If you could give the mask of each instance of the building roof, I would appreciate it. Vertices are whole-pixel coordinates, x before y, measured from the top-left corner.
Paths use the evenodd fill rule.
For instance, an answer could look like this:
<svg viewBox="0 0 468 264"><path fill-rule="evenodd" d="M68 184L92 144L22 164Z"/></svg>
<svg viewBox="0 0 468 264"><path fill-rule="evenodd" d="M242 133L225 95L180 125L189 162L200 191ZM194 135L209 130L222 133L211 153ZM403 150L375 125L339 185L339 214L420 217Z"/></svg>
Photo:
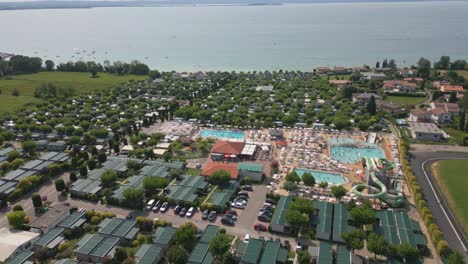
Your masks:
<svg viewBox="0 0 468 264"><path fill-rule="evenodd" d="M413 122L409 122L409 126L412 132L413 131L415 133L428 133L443 134L443 131L437 127L438 126L433 123L429 123Z"/></svg>
<svg viewBox="0 0 468 264"><path fill-rule="evenodd" d="M232 154L240 155L241 154L243 149L244 149L245 143L243 142L238 142L224 141L218 140L214 145L211 150L212 153Z"/></svg>
<svg viewBox="0 0 468 264"><path fill-rule="evenodd" d="M27 264L31 263L32 264L33 262L27 260L30 259L34 254L34 252L23 250L13 256L10 260L5 263L10 264Z"/></svg>
<svg viewBox="0 0 468 264"><path fill-rule="evenodd" d="M57 204L51 208L45 213L30 223L30 226L34 228L43 229L48 229L65 217L70 214L70 209L71 211L72 207L61 204Z"/></svg>
<svg viewBox="0 0 468 264"><path fill-rule="evenodd" d="M13 148L8 147L6 148L0 149L0 156L6 156L10 153L16 150Z"/></svg>
<svg viewBox="0 0 468 264"><path fill-rule="evenodd" d="M118 245L119 239L115 237L108 237L98 234L86 234L78 243L78 247L75 252L80 254L99 257L103 257L108 255Z"/></svg>
<svg viewBox="0 0 468 264"><path fill-rule="evenodd" d="M424 237L421 232L420 227L415 220L410 219L407 213L399 211L398 212L386 210L381 210L376 213L379 220L379 225L376 229L386 240L393 244L409 243L414 246L425 246L426 242Z"/></svg>
<svg viewBox="0 0 468 264"><path fill-rule="evenodd" d="M170 175L168 167L162 165L154 164L152 165L148 165L144 166L141 170L141 173L146 176L156 176L164 178L168 178Z"/></svg>
<svg viewBox="0 0 468 264"><path fill-rule="evenodd" d="M243 162L239 162L241 163L238 163L238 170L241 170L254 172L263 173L263 164Z"/></svg>
<svg viewBox="0 0 468 264"><path fill-rule="evenodd" d="M464 91L464 90L463 86L455 85L442 85L440 88L441 91L444 92L459 92L463 93Z"/></svg>
<svg viewBox="0 0 468 264"><path fill-rule="evenodd" d="M351 251L347 246L342 244L338 244L337 247L337 254L336 252L337 257L336 260L337 258L336 264L352 264L352 256Z"/></svg>
<svg viewBox="0 0 468 264"><path fill-rule="evenodd" d="M328 242L322 241L320 241L319 248L319 254L317 264L333 264L333 253L332 244Z"/></svg>
<svg viewBox="0 0 468 264"><path fill-rule="evenodd" d="M281 255L281 245L279 242L275 241L267 241L260 262L260 264L282 263L286 263L287 257L287 253L286 255L286 259L282 253Z"/></svg>
<svg viewBox="0 0 468 264"><path fill-rule="evenodd" d="M258 239L253 239L251 238L248 243L243 254L241 259L241 263L250 264L254 264L258 263L262 250L263 245L263 241L262 241Z"/></svg>
<svg viewBox="0 0 468 264"><path fill-rule="evenodd" d="M286 212L288 208L288 204L292 201L292 197L290 196L281 196L277 204L276 208L272 217L271 224L285 226L289 226L289 223L286 221L285 216Z"/></svg>
<svg viewBox="0 0 468 264"><path fill-rule="evenodd" d="M349 231L355 228L351 227L353 226L348 225L348 219L350 218L348 210L346 206L342 203L334 204L333 232L332 235L332 240L336 242L338 242L345 243L345 242L341 236L341 234Z"/></svg>
<svg viewBox="0 0 468 264"><path fill-rule="evenodd" d="M176 230L176 228L170 227L158 227L155 231L153 237L153 243L155 244L164 246L168 246L172 240L175 234Z"/></svg>
<svg viewBox="0 0 468 264"><path fill-rule="evenodd" d="M71 229L82 225L87 220L84 218L85 212L86 211L76 211L67 216L61 221L57 224L58 227L69 228Z"/></svg>
<svg viewBox="0 0 468 264"><path fill-rule="evenodd" d="M115 217L113 218L107 218L102 221L99 225L100 229L99 229L98 233L102 235L114 236L120 238L124 238L129 240L134 238L139 231L136 227L136 221L132 220L126 220Z"/></svg>
<svg viewBox="0 0 468 264"><path fill-rule="evenodd" d="M331 238L332 228L332 224L333 204L331 203L319 201L315 201L316 208L319 210L319 219L320 219L317 227L316 236L319 239L328 240Z"/></svg>
<svg viewBox="0 0 468 264"><path fill-rule="evenodd" d="M101 185L101 180L97 181L89 179L85 178L87 179L79 179L71 184L70 192L71 191L78 192L88 194L95 194L99 192L102 188L100 185Z"/></svg>
<svg viewBox="0 0 468 264"><path fill-rule="evenodd" d="M376 100L378 99L381 99L382 97L374 93L353 93L352 96L353 98L362 99L370 99L373 95Z"/></svg>
<svg viewBox="0 0 468 264"><path fill-rule="evenodd" d="M29 242L39 236L39 233L31 232L27 231L13 230L5 227L0 229L0 261L6 261L20 246Z"/></svg>
<svg viewBox="0 0 468 264"><path fill-rule="evenodd" d="M212 263L213 258L210 252L209 251L209 244L207 243L197 243L197 244L190 254L188 261L188 263L201 264L208 263Z"/></svg>
<svg viewBox="0 0 468 264"><path fill-rule="evenodd" d="M197 190L196 188L177 185L173 185L166 188L169 190L169 194L166 196L170 199L177 201L194 202L198 197L197 193L196 195Z"/></svg>
<svg viewBox="0 0 468 264"><path fill-rule="evenodd" d="M0 194L7 195L14 191L16 187L17 183L18 182L10 181L9 182L2 180L0 180Z"/></svg>
<svg viewBox="0 0 468 264"><path fill-rule="evenodd" d="M220 229L218 226L214 225L208 225L205 229L199 241L202 243L208 243L218 234Z"/></svg>
<svg viewBox="0 0 468 264"><path fill-rule="evenodd" d="M45 161L37 159L33 160L32 160L25 163L21 168L25 170L35 170L35 168L39 166L41 163L45 162Z"/></svg>
<svg viewBox="0 0 468 264"><path fill-rule="evenodd" d="M151 264L155 263L156 260L160 259L163 253L163 248L160 247L156 245L151 245L145 244L140 247L140 248L135 254L135 259L138 264Z"/></svg>
<svg viewBox="0 0 468 264"><path fill-rule="evenodd" d="M241 155L252 156L254 154L257 147L257 145L253 144L245 144L245 145L241 153Z"/></svg>
<svg viewBox="0 0 468 264"><path fill-rule="evenodd" d="M41 155L38 159L46 161L57 161L61 162L66 161L69 157L70 156L66 153L62 152L58 152L50 151L52 152L48 152Z"/></svg>
<svg viewBox="0 0 468 264"><path fill-rule="evenodd" d="M215 172L220 170L224 170L228 172L230 175L232 180L233 179L237 179L238 177L238 173L237 164L235 163L223 163L219 162L209 161L201 173L202 176L210 176Z"/></svg>
<svg viewBox="0 0 468 264"><path fill-rule="evenodd" d="M33 243L34 246L38 246L45 247L52 249L59 245L65 239L62 235L65 229L63 228L52 228L46 233Z"/></svg>
<svg viewBox="0 0 468 264"><path fill-rule="evenodd" d="M351 83L349 80L330 80L328 81L330 84L337 85L345 85Z"/></svg>
<svg viewBox="0 0 468 264"><path fill-rule="evenodd" d="M196 176L184 175L181 177L183 178L181 182L176 185L178 185L200 189L205 189L208 185L209 184L205 181L205 177L200 176Z"/></svg>
<svg viewBox="0 0 468 264"><path fill-rule="evenodd" d="M79 261L71 259L62 259L58 260L54 263L57 264L78 264L79 262Z"/></svg>
<svg viewBox="0 0 468 264"><path fill-rule="evenodd" d="M18 170L14 170L7 173L5 175L2 179L2 180L9 181L14 181L18 182L21 181L21 180L33 175L33 174L37 172L33 171L27 171L20 169L16 169Z"/></svg>

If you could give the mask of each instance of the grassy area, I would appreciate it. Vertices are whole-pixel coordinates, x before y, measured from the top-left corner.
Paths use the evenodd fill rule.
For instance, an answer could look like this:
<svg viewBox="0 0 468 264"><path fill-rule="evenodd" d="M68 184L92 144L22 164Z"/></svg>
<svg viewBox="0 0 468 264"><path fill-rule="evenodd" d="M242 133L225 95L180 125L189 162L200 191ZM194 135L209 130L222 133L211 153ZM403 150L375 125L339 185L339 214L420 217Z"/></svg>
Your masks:
<svg viewBox="0 0 468 264"><path fill-rule="evenodd" d="M196 176L200 175L202 171L201 169L191 168L187 170L185 174L192 175L192 176Z"/></svg>
<svg viewBox="0 0 468 264"><path fill-rule="evenodd" d="M448 139L449 143L452 144L463 145L464 138L467 137L468 137L468 133L456 129L450 128L443 128L443 129L447 134L451 136L452 137Z"/></svg>
<svg viewBox="0 0 468 264"><path fill-rule="evenodd" d="M466 234L468 234L468 201L466 198L466 186L468 186L468 174L465 172L468 171L468 162L465 160L443 160L434 165L434 171L442 190L448 201L449 205L460 223L463 227Z"/></svg>
<svg viewBox="0 0 468 264"><path fill-rule="evenodd" d="M410 105L414 105L422 103L425 101L425 97L414 97L396 96L388 96L386 100L387 101L395 103L401 105L405 106Z"/></svg>
<svg viewBox="0 0 468 264"><path fill-rule="evenodd" d="M351 76L350 74L346 75L330 75L329 77L325 75L321 76L321 78L327 80L327 79L332 80L339 79L343 78L345 80L349 80Z"/></svg>
<svg viewBox="0 0 468 264"><path fill-rule="evenodd" d="M468 71L464 70L466 71L456 71L458 74L462 76L466 79L468 78Z"/></svg>
<svg viewBox="0 0 468 264"><path fill-rule="evenodd" d="M111 88L131 80L143 80L147 79L147 76L128 75L121 76L105 73L99 73L97 78L91 78L90 73L60 72L42 72L34 74L15 75L10 78L12 79L0 79L0 88L1 92L0 97L0 113L13 112L25 104L39 101L39 99L33 97L35 88L39 86L43 83L53 83L58 87L69 87L74 89L76 93L82 93ZM16 88L19 92L19 96L16 97L11 95L12 91Z"/></svg>

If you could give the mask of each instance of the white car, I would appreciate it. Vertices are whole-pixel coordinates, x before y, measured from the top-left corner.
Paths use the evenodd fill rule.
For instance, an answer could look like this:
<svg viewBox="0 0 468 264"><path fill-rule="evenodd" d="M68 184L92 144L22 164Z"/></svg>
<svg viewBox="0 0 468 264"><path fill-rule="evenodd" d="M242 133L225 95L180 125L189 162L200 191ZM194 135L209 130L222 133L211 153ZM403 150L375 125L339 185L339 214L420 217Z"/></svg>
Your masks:
<svg viewBox="0 0 468 264"><path fill-rule="evenodd" d="M248 243L250 239L250 234L246 234L244 238L243 242Z"/></svg>
<svg viewBox="0 0 468 264"><path fill-rule="evenodd" d="M244 209L245 207L246 206L239 202L233 202L232 204L231 202L231 206L234 208L240 209Z"/></svg>
<svg viewBox="0 0 468 264"><path fill-rule="evenodd" d="M187 217L191 217L193 216L195 212L195 208L194 207L190 207L187 211L185 216Z"/></svg>

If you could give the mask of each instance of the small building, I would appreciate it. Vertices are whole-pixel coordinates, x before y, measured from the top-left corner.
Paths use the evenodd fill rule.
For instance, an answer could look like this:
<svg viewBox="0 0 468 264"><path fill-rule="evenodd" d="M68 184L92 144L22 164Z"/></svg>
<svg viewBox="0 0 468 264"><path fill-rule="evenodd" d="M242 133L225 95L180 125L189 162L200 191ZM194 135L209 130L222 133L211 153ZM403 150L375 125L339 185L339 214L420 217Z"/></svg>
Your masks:
<svg viewBox="0 0 468 264"><path fill-rule="evenodd" d="M383 87L385 91L385 92L390 93L414 94L417 90L418 87L416 83L402 80L388 80L383 82Z"/></svg>
<svg viewBox="0 0 468 264"><path fill-rule="evenodd" d="M262 264L285 264L287 261L288 255L288 251L284 248L282 248L280 242L276 241L267 241L265 246L263 252L261 259L259 263Z"/></svg>
<svg viewBox="0 0 468 264"><path fill-rule="evenodd" d="M341 236L341 234L354 230L355 228L350 224L352 220L351 219L348 209L346 205L342 203L338 203L333 205L333 224L332 241L339 243L345 243L344 239Z"/></svg>
<svg viewBox="0 0 468 264"><path fill-rule="evenodd" d="M312 221L316 228L316 239L330 241L332 237L332 230L333 204L331 203L319 201L313 201L314 208L316 208L319 213L312 216Z"/></svg>
<svg viewBox="0 0 468 264"><path fill-rule="evenodd" d="M263 245L263 241L258 239L255 239L251 238L248 242L248 243L243 242L239 243L239 245L237 249L237 252L240 257L240 264L255 264L259 263L261 254L262 254Z"/></svg>
<svg viewBox="0 0 468 264"><path fill-rule="evenodd" d="M164 249L165 251L171 245L175 234L177 229L172 227L166 226L168 227L159 227L154 231L153 238L153 243L158 246Z"/></svg>
<svg viewBox="0 0 468 264"><path fill-rule="evenodd" d="M196 194L197 190L196 188L184 186L176 185L172 185L166 188L167 195L166 193L166 197L172 200L177 203L183 202L184 203L191 203L195 202L198 198L198 195Z"/></svg>
<svg viewBox="0 0 468 264"><path fill-rule="evenodd" d="M438 128L436 124L431 123L409 122L409 128L411 132L412 137L415 139L425 141L442 141L444 138L444 132L440 129Z"/></svg>
<svg viewBox="0 0 468 264"><path fill-rule="evenodd" d="M34 175L36 172L31 170L27 171L22 169L16 169L18 170L13 170L5 174L5 175L2 179L2 180L7 181L11 181L18 182L29 177L30 176Z"/></svg>
<svg viewBox="0 0 468 264"><path fill-rule="evenodd" d="M63 233L65 229L63 228L59 228L55 227L57 228L52 228L50 229L43 235L37 240L33 242L33 247L36 249L42 248L46 248L55 252L59 244L63 242L65 239L63 235Z"/></svg>
<svg viewBox="0 0 468 264"><path fill-rule="evenodd" d="M230 200L234 195L238 189L239 183L240 182L232 180L225 184L224 184L218 188L220 192L213 192L209 198L208 203L213 205L213 207L219 211L224 211L228 205Z"/></svg>
<svg viewBox="0 0 468 264"><path fill-rule="evenodd" d="M375 101L383 99L382 98L382 97L374 93L353 93L352 96L352 101L357 104L361 104L360 105L369 103L369 102L371 99L371 97L374 97Z"/></svg>
<svg viewBox="0 0 468 264"><path fill-rule="evenodd" d="M86 197L90 195L98 195L101 190L102 190L101 181L99 180L93 180L85 178L86 179L79 179L71 184L70 188L69 188L71 196L74 197Z"/></svg>
<svg viewBox="0 0 468 264"><path fill-rule="evenodd" d="M42 232L47 233L50 229L54 227L60 222L66 218L70 213L71 211L77 209L72 207L61 204L57 204L49 209L49 210L36 219L30 223L31 228L34 229L39 230Z"/></svg>
<svg viewBox="0 0 468 264"><path fill-rule="evenodd" d="M140 249L136 252L134 257L137 264L157 264L162 259L164 251L163 248L160 247L156 245L151 245L145 244L140 247Z"/></svg>
<svg viewBox="0 0 468 264"><path fill-rule="evenodd" d="M58 151L62 152L66 149L67 145L68 144L64 141L59 141L55 142L51 142L47 143L47 144L46 148L50 151Z"/></svg>
<svg viewBox="0 0 468 264"><path fill-rule="evenodd" d="M398 104L381 100L377 100L376 103L376 107L377 111L392 114L401 114L406 112L406 108Z"/></svg>
<svg viewBox="0 0 468 264"><path fill-rule="evenodd" d="M372 80L382 80L386 78L386 75L383 73L365 72L361 72L361 75L363 79Z"/></svg>
<svg viewBox="0 0 468 264"><path fill-rule="evenodd" d="M214 172L218 171L223 170L229 173L231 177L231 179L237 179L239 173L237 167L238 165L235 163L224 163L220 162L208 161L208 162L204 168L201 173L201 175L207 177L211 176Z"/></svg>
<svg viewBox="0 0 468 264"><path fill-rule="evenodd" d="M5 227L0 229L0 261L4 262L9 259L15 256L22 251L30 247L33 240L37 238L40 234L35 232L23 231L10 229Z"/></svg>
<svg viewBox="0 0 468 264"><path fill-rule="evenodd" d="M77 248L74 252L76 256L79 261L98 263L102 263L106 259L113 260L115 252L119 242L119 238L113 237L109 237L98 234L86 234L77 244Z"/></svg>
<svg viewBox="0 0 468 264"><path fill-rule="evenodd" d="M241 155L243 150L245 146L245 142L235 142L218 140L214 145L211 150L211 159L214 160L221 160L225 159L232 160L237 160L240 154Z"/></svg>
<svg viewBox="0 0 468 264"><path fill-rule="evenodd" d="M241 179L245 177L249 177L252 181L259 182L261 182L263 179L264 172L263 168L263 164L253 163L252 163L243 162L239 163L237 168L238 170L239 179Z"/></svg>
<svg viewBox="0 0 468 264"><path fill-rule="evenodd" d="M333 85L339 88L342 88L350 84L351 82L348 80L342 80L336 79L338 80L328 80L329 84Z"/></svg>
<svg viewBox="0 0 468 264"><path fill-rule="evenodd" d="M67 229L72 229L78 227L82 227L86 221L85 215L85 211L83 210L81 211L76 211L72 213L67 216L61 221L57 224L57 227L59 227Z"/></svg>
<svg viewBox="0 0 468 264"><path fill-rule="evenodd" d="M292 230L290 230L290 226L286 219L285 220L285 215L288 208L288 204L292 201L292 197L290 196L281 196L276 206L276 208L272 217L270 227L272 231L283 233L288 233Z"/></svg>
<svg viewBox="0 0 468 264"><path fill-rule="evenodd" d="M79 261L72 259L68 259L68 258L66 259L61 259L56 261L55 264L78 264L79 262Z"/></svg>
<svg viewBox="0 0 468 264"><path fill-rule="evenodd" d="M5 198L13 192L16 188L17 182L12 181L8 181L0 180L0 198Z"/></svg>
<svg viewBox="0 0 468 264"><path fill-rule="evenodd" d="M269 132L270 136L272 140L282 140L284 139L284 135L283 130L278 128L273 128L275 129L270 129Z"/></svg>
<svg viewBox="0 0 468 264"><path fill-rule="evenodd" d="M328 74L326 75L330 74L333 74L333 70L329 67L325 67L321 66L323 67L317 67L315 70L316 73L319 74L325 74L323 75Z"/></svg>
<svg viewBox="0 0 468 264"><path fill-rule="evenodd" d="M99 229L98 234L118 238L120 242L130 241L134 239L139 231L139 230L136 226L136 221L132 220L126 220L115 217L113 218L107 218L102 221L99 225Z"/></svg>
<svg viewBox="0 0 468 264"><path fill-rule="evenodd" d="M409 116L408 121L411 122L431 122L431 112L423 110L423 109L416 108L416 109L411 110Z"/></svg>
<svg viewBox="0 0 468 264"><path fill-rule="evenodd" d="M209 244L212 239L219 233L220 227L213 225L208 225L202 235L199 241L195 247L192 251L189 257L188 262L190 264L208 264L213 263L213 257L209 251Z"/></svg>
<svg viewBox="0 0 468 264"><path fill-rule="evenodd" d="M320 241L319 246L319 250L317 258L317 264L333 264L333 250L332 245L330 242L324 241Z"/></svg>
<svg viewBox="0 0 468 264"><path fill-rule="evenodd" d="M440 86L440 91L444 93L453 93L451 92L460 93L464 93L464 89L463 86L459 85L454 85L444 84Z"/></svg>
<svg viewBox="0 0 468 264"><path fill-rule="evenodd" d="M13 256L5 263L9 264L33 264L34 262L34 252L26 250L22 250L18 252Z"/></svg>

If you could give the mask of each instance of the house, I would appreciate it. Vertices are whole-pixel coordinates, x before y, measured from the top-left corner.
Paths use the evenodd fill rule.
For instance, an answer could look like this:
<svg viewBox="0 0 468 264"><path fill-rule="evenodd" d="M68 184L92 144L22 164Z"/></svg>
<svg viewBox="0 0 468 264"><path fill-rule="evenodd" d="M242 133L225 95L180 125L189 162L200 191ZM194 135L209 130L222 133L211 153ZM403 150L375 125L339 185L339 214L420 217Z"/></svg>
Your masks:
<svg viewBox="0 0 468 264"><path fill-rule="evenodd" d="M406 81L396 80L387 80L383 82L383 87L385 92L390 93L396 93L413 94L416 92L418 87L416 83Z"/></svg>
<svg viewBox="0 0 468 264"><path fill-rule="evenodd" d="M83 210L81 211L76 211L72 213L67 216L61 221L59 221L59 223L55 226L67 229L71 229L79 227L82 227L86 221L85 215L85 211Z"/></svg>
<svg viewBox="0 0 468 264"><path fill-rule="evenodd" d="M347 74L351 72L352 71L347 69L347 68L339 66L335 66L333 69L333 73L339 75Z"/></svg>
<svg viewBox="0 0 468 264"><path fill-rule="evenodd" d="M219 192L213 192L209 198L208 203L212 205L215 209L220 211L224 211L228 205L231 199L237 191L240 182L231 180L227 183L224 184L219 187Z"/></svg>
<svg viewBox="0 0 468 264"><path fill-rule="evenodd" d="M331 203L319 201L314 201L313 207L318 209L318 214L312 215L312 221L316 228L316 238L320 240L330 241L332 237L332 228L333 224L332 220L333 214L333 204Z"/></svg>
<svg viewBox="0 0 468 264"><path fill-rule="evenodd" d="M443 103L431 102L430 105L431 118L434 122L443 123L447 123L453 120L453 117L459 114L460 110L457 103Z"/></svg>
<svg viewBox="0 0 468 264"><path fill-rule="evenodd" d="M156 245L153 245L145 244L140 247L140 249L136 252L134 257L137 264L157 264L162 258L163 257L164 249Z"/></svg>
<svg viewBox="0 0 468 264"><path fill-rule="evenodd" d="M361 75L362 79L371 80L382 80L386 78L386 75L382 73L366 72L361 72Z"/></svg>
<svg viewBox="0 0 468 264"><path fill-rule="evenodd" d="M288 253L287 249L281 247L281 246L280 242L276 241L267 241L265 245L261 259L259 263L262 264L285 264L287 261L288 257Z"/></svg>
<svg viewBox="0 0 468 264"><path fill-rule="evenodd" d="M406 109L402 106L394 103L381 100L377 100L376 103L376 107L377 111L392 114L398 114L405 113Z"/></svg>
<svg viewBox="0 0 468 264"><path fill-rule="evenodd" d="M107 218L102 221L99 225L98 234L105 236L118 238L120 242L130 241L134 239L139 231L139 230L136 226L136 221L132 220L126 220L115 217L113 218Z"/></svg>
<svg viewBox="0 0 468 264"><path fill-rule="evenodd" d="M234 180L238 178L239 172L237 166L239 166L235 163L224 163L220 162L208 161L208 162L201 173L201 175L207 177L211 176L214 172L221 170L223 170L229 173L231 177L231 179L235 179Z"/></svg>
<svg viewBox="0 0 468 264"><path fill-rule="evenodd" d="M409 122L409 126L411 133L412 137L415 139L425 141L442 141L444 138L444 132L440 129L438 128L436 124L431 123Z"/></svg>
<svg viewBox="0 0 468 264"><path fill-rule="evenodd" d="M32 264L34 260L34 252L26 250L22 250L18 252L13 256L5 263L9 264Z"/></svg>
<svg viewBox="0 0 468 264"><path fill-rule="evenodd" d="M252 181L257 182L262 182L264 173L263 169L263 165L262 164L254 163L240 162L242 163L239 163L237 168L239 172L238 173L240 179L244 178L245 177L249 177Z"/></svg>
<svg viewBox="0 0 468 264"><path fill-rule="evenodd" d="M374 100L381 100L382 98L382 97L374 93L353 93L352 96L352 100L354 103L361 104L367 104L370 100L372 96L376 99Z"/></svg>
<svg viewBox="0 0 468 264"><path fill-rule="evenodd" d="M218 140L214 145L211 150L211 159L214 160L230 159L234 159L238 158L238 156L242 154L242 150L243 150L245 146L245 142L235 142Z"/></svg>
<svg viewBox="0 0 468 264"><path fill-rule="evenodd" d="M276 206L276 208L272 217L270 227L272 231L283 233L289 233L290 231L290 227L288 222L286 221L285 216L286 212L288 208L288 204L292 201L292 197L290 196L281 196Z"/></svg>
<svg viewBox="0 0 468 264"><path fill-rule="evenodd" d="M25 231L9 229L10 228L0 228L0 261L3 262L13 257L22 251L30 247L33 240L37 238L41 234L34 232Z"/></svg>
<svg viewBox="0 0 468 264"><path fill-rule="evenodd" d="M212 239L219 233L220 227L212 225L208 225L202 235L199 241L195 247L192 251L189 257L188 262L190 264L208 264L213 263L213 257L209 251L209 244Z"/></svg>
<svg viewBox="0 0 468 264"><path fill-rule="evenodd" d="M317 67L315 70L316 73L319 74L333 74L333 72L331 68L327 67Z"/></svg>
<svg viewBox="0 0 468 264"><path fill-rule="evenodd" d="M369 68L363 67L353 67L352 70L354 72L360 73L363 72L368 72L369 70Z"/></svg>
<svg viewBox="0 0 468 264"><path fill-rule="evenodd" d="M65 204L57 204L49 209L49 210L36 219L30 223L32 229L40 230L42 232L46 233L69 215L71 211L76 210L76 208L64 205Z"/></svg>
<svg viewBox="0 0 468 264"><path fill-rule="evenodd" d="M85 178L85 179L81 178L76 181L72 183L69 189L72 197L85 197L91 195L98 195L101 190L103 189L101 185L101 181L99 180L94 180Z"/></svg>
<svg viewBox="0 0 468 264"><path fill-rule="evenodd" d="M414 109L413 108L410 112L408 120L410 122L431 122L431 116L432 116L431 112L418 108Z"/></svg>
<svg viewBox="0 0 468 264"><path fill-rule="evenodd" d="M333 85L339 88L342 88L346 86L351 83L349 80L328 80L329 84Z"/></svg>
<svg viewBox="0 0 468 264"><path fill-rule="evenodd" d="M457 85L451 85L445 84L440 86L440 91L444 93L450 93L454 92L458 94L459 93L463 93L464 91L464 90L463 86Z"/></svg>
<svg viewBox="0 0 468 264"><path fill-rule="evenodd" d="M409 69L399 69L398 71L399 75L403 77L404 78L412 77L415 73L415 70Z"/></svg>
<svg viewBox="0 0 468 264"><path fill-rule="evenodd" d="M8 181L0 180L0 198L4 198L9 196L8 195L12 193L16 188L16 185L19 183L12 181Z"/></svg>
<svg viewBox="0 0 468 264"><path fill-rule="evenodd" d="M108 237L103 235L97 234L86 234L77 244L77 248L74 252L78 260L80 261L96 263L102 263L108 259L113 260L115 252L119 242L119 238L115 237Z"/></svg>
<svg viewBox="0 0 468 264"><path fill-rule="evenodd" d="M157 245L165 250L170 246L173 240L176 230L177 229L172 227L166 226L168 227L159 227L154 231L153 238L153 244Z"/></svg>
<svg viewBox="0 0 468 264"><path fill-rule="evenodd" d="M62 233L66 230L63 228L56 228L58 227L50 229L48 231L37 240L33 242L33 247L36 251L37 250L41 248L46 248L50 250L52 250L52 252L56 252L58 245L64 241L65 239Z"/></svg>
<svg viewBox="0 0 468 264"><path fill-rule="evenodd" d="M247 243L243 242L239 243L239 245L237 249L237 252L240 257L240 264L255 264L259 263L261 254L262 254L263 245L263 241L259 239L255 239L251 238Z"/></svg>
<svg viewBox="0 0 468 264"><path fill-rule="evenodd" d="M55 142L49 142L46 147L49 151L53 151L62 152L66 149L67 145L68 144L64 141L59 141Z"/></svg>

